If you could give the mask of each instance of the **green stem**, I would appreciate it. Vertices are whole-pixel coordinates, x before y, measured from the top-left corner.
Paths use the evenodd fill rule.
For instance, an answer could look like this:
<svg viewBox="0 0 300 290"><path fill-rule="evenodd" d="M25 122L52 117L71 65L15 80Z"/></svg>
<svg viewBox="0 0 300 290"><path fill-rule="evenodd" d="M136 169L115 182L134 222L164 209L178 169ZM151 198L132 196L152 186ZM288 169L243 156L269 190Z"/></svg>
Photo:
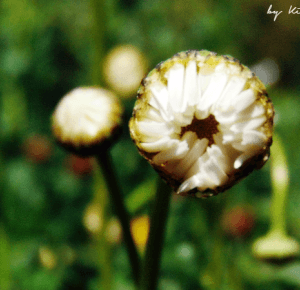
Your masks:
<svg viewBox="0 0 300 290"><path fill-rule="evenodd" d="M271 170L272 188L273 186L272 195L271 218L271 231L277 232L286 233L285 209L286 205L288 190L289 177L288 176L288 169L286 157L283 146L278 136L275 135L273 139L272 151L271 160Z"/></svg>
<svg viewBox="0 0 300 290"><path fill-rule="evenodd" d="M92 35L94 39L94 55L92 65L93 65L92 72L92 79L93 85L99 85L103 83L102 76L102 64L105 52L104 47L105 28L106 24L105 4L105 0L91 0L91 13L93 17L93 26Z"/></svg>
<svg viewBox="0 0 300 290"><path fill-rule="evenodd" d="M124 203L124 199L121 193L114 170L112 164L109 152L104 152L96 157L103 170L103 173L108 187L110 198L115 210L117 216L120 222L122 227L125 244L127 248L132 269L134 278L136 285L138 285L140 276L139 274L140 268L140 259L135 245L132 238L129 225L129 219Z"/></svg>
<svg viewBox="0 0 300 290"><path fill-rule="evenodd" d="M285 214L289 180L289 175L286 157L283 146L278 136L273 136L273 144L271 148L271 164L272 194L271 219L271 226L269 232L263 237L256 240L252 247L253 254L261 259L272 259L276 260L289 259L295 257L299 254L299 245L297 241L287 235L286 226Z"/></svg>
<svg viewBox="0 0 300 290"><path fill-rule="evenodd" d="M105 187L102 169L98 166L95 171L95 177L94 199L94 203L100 207L100 214L103 221L103 227L101 232L99 236L95 236L93 242L95 243L95 247L97 251L97 262L99 267L99 271L101 275L99 275L99 289L104 289L109 290L112 286L111 257L111 247L105 236L105 230L107 226L109 218L111 214L109 207L108 197L108 193Z"/></svg>
<svg viewBox="0 0 300 290"><path fill-rule="evenodd" d="M143 290L153 290L157 289L159 275L160 263L163 245L165 230L168 214L171 196L171 188L163 181L159 177L159 181L155 199L152 211L150 223L150 229L149 236L146 249L142 281L141 285Z"/></svg>

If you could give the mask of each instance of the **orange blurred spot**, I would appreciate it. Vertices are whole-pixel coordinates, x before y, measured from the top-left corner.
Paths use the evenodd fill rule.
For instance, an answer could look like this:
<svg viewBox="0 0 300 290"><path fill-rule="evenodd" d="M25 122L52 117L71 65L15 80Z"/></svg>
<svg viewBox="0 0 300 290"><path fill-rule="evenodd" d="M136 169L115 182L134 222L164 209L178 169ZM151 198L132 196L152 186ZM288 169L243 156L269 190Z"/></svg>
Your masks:
<svg viewBox="0 0 300 290"><path fill-rule="evenodd" d="M69 170L75 174L79 176L87 175L91 173L93 169L93 161L94 159L90 157L86 158L79 157L75 155L69 155L67 158L66 163Z"/></svg>
<svg viewBox="0 0 300 290"><path fill-rule="evenodd" d="M236 207L225 213L222 219L222 225L223 229L228 235L236 237L240 237L245 235L249 233L252 229L254 225L254 216L253 212L250 208L241 206L236 206Z"/></svg>
<svg viewBox="0 0 300 290"><path fill-rule="evenodd" d="M52 145L48 139L47 137L40 135L35 135L28 137L24 142L22 147L25 155L28 160L33 162L36 163L41 163L47 161L50 157L52 153Z"/></svg>

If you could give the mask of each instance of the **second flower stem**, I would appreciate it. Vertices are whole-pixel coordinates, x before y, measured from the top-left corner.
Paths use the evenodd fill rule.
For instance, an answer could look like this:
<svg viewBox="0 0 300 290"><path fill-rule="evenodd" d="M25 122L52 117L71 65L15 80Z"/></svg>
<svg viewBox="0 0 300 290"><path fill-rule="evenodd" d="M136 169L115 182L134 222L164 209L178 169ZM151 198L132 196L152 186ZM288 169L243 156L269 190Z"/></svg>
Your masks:
<svg viewBox="0 0 300 290"><path fill-rule="evenodd" d="M143 272L141 285L143 290L153 290L157 289L161 257L165 233L166 224L168 215L171 196L172 189L163 181L159 177L159 181L158 185L155 199L151 215L149 236L147 244L144 262Z"/></svg>
<svg viewBox="0 0 300 290"><path fill-rule="evenodd" d="M285 209L287 200L289 179L288 169L286 157L282 143L278 135L274 135L273 140L273 144L271 149L271 153L274 152L271 157L271 173L273 192L272 198L271 221L271 230L273 231L286 232Z"/></svg>
<svg viewBox="0 0 300 290"><path fill-rule="evenodd" d="M102 168L103 172L107 185L111 202L114 206L115 212L120 222L123 232L124 241L128 251L129 258L131 265L136 286L139 284L140 274L139 275L140 267L140 258L135 245L132 238L131 231L130 233L129 218L126 209L124 205L124 198L121 193L115 173L113 169L111 158L108 151L105 151L97 156L97 160Z"/></svg>

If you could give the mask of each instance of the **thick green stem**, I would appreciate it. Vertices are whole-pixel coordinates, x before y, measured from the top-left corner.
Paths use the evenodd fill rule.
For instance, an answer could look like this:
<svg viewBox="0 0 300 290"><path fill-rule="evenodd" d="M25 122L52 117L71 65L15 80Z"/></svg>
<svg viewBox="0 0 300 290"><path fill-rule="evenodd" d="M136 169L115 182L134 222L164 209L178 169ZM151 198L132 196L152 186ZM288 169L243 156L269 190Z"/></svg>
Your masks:
<svg viewBox="0 0 300 290"><path fill-rule="evenodd" d="M109 152L104 152L96 157L103 170L103 174L107 183L110 198L115 210L115 212L119 220L122 227L124 240L128 253L133 273L133 275L136 285L138 285L140 276L139 274L140 268L140 259L130 231L129 221L129 217L124 204L124 198L121 193L120 189L118 185L118 181L114 172Z"/></svg>
<svg viewBox="0 0 300 290"><path fill-rule="evenodd" d="M141 285L143 290L153 290L157 289L159 274L161 257L165 233L166 224L168 215L171 196L171 188L163 181L160 178L159 181L155 199L151 215L149 236L146 249L145 257L142 280Z"/></svg>
<svg viewBox="0 0 300 290"><path fill-rule="evenodd" d="M278 136L275 135L273 139L272 151L271 160L271 170L272 188L273 186L272 195L271 218L271 231L277 232L286 233L285 207L287 199L289 178L288 173L288 169L286 157L284 149Z"/></svg>

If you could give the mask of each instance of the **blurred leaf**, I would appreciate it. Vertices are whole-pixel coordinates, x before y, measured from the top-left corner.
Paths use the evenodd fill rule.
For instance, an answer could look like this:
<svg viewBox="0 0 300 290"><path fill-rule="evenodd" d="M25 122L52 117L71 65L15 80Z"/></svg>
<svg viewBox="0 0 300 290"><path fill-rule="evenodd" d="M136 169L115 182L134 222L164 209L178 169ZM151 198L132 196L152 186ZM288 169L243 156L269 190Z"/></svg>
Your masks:
<svg viewBox="0 0 300 290"><path fill-rule="evenodd" d="M82 188L82 184L80 179L73 174L70 173L65 170L58 170L55 168L52 172L51 170L51 175L53 182L53 188L54 190L63 200L74 199L79 196L81 192L80 191Z"/></svg>
<svg viewBox="0 0 300 290"><path fill-rule="evenodd" d="M30 266L30 264L37 253L37 248L38 250L39 243L37 239L27 239L18 242L14 242L12 245L11 253L11 268L14 273L21 273L25 270L23 269L28 269Z"/></svg>
<svg viewBox="0 0 300 290"><path fill-rule="evenodd" d="M25 129L27 129L28 122L27 109L27 104L24 92L16 86L18 85L11 80L6 78L2 81L9 82L11 83L6 85L6 89L2 90L1 102L0 106L2 106L2 110L0 112L0 124L2 133L8 137L13 134L22 132Z"/></svg>
<svg viewBox="0 0 300 290"><path fill-rule="evenodd" d="M300 286L300 263L298 262L294 262L296 263L290 264L284 267L279 271L278 272L276 276L278 281L284 282L290 285Z"/></svg>
<svg viewBox="0 0 300 290"><path fill-rule="evenodd" d="M154 197L156 188L156 183L155 179L149 179L139 185L126 199L125 201L127 209L129 210L130 214L134 214L136 212L140 209Z"/></svg>
<svg viewBox="0 0 300 290"><path fill-rule="evenodd" d="M31 52L27 50L23 50L16 48L8 50L3 54L3 65L2 69L8 74L12 76L17 76L26 70L29 65L30 62Z"/></svg>
<svg viewBox="0 0 300 290"><path fill-rule="evenodd" d="M22 289L39 290L44 289L51 290L55 290L60 289L61 284L62 276L58 271L51 271L44 269L38 269L40 270L36 271L31 275L27 276L24 280Z"/></svg>
<svg viewBox="0 0 300 290"><path fill-rule="evenodd" d="M24 206L27 206L32 209L38 209L42 208L45 204L45 191L42 185L40 185L36 177L35 168L28 163L22 160L12 160L7 167L7 177L8 185L10 189Z"/></svg>
<svg viewBox="0 0 300 290"><path fill-rule="evenodd" d="M256 259L244 248L246 247L240 247L245 249L241 249L236 257L237 259L237 264L241 270L242 275L243 273L243 278L245 279L254 285L258 285L262 283L273 282L276 277L277 272L275 271L277 270L276 266L266 263L268 262L263 262Z"/></svg>
<svg viewBox="0 0 300 290"><path fill-rule="evenodd" d="M180 284L176 281L169 279L161 279L161 280L158 287L159 290L181 290L184 288L181 288Z"/></svg>

